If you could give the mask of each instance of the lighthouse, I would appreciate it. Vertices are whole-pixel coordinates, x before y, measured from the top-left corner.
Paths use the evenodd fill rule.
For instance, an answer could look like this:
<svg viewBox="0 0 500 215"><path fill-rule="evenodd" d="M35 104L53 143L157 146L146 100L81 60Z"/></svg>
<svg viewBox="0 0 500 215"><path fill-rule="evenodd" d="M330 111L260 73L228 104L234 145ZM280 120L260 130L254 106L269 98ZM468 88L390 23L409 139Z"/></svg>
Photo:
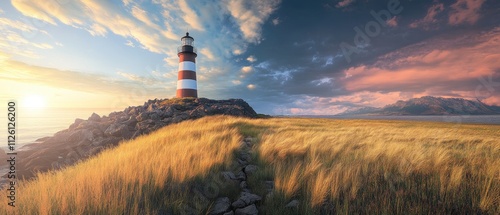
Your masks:
<svg viewBox="0 0 500 215"><path fill-rule="evenodd" d="M195 58L197 57L196 50L194 46L194 38L188 35L190 34L186 32L186 35L181 38L181 45L178 49L179 64L177 86L176 97L179 98L192 97L197 98L197 92L196 69Z"/></svg>

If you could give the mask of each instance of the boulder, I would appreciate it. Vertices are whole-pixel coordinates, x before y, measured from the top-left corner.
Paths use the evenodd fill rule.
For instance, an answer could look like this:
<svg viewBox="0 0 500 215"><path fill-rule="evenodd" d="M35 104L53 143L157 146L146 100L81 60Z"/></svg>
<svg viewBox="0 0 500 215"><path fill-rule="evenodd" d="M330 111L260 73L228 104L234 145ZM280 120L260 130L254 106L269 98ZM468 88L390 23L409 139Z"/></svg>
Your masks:
<svg viewBox="0 0 500 215"><path fill-rule="evenodd" d="M87 119L90 121L94 121L98 122L102 119L101 118L98 114L94 113Z"/></svg>
<svg viewBox="0 0 500 215"><path fill-rule="evenodd" d="M81 123L85 120L78 118L76 119L75 119L74 123L69 126L69 129L72 130L78 127L80 124Z"/></svg>
<svg viewBox="0 0 500 215"><path fill-rule="evenodd" d="M231 203L228 197L225 197L221 198L217 198L212 209L209 213L209 215L219 215L229 211L230 209Z"/></svg>
<svg viewBox="0 0 500 215"><path fill-rule="evenodd" d="M67 139L68 142L72 142L91 141L94 139L94 135L93 132L88 129L79 129L81 130L71 131L70 132L69 136Z"/></svg>
<svg viewBox="0 0 500 215"><path fill-rule="evenodd" d="M294 200L290 201L286 206L285 204L285 208L294 208L298 207L300 203L299 200Z"/></svg>
<svg viewBox="0 0 500 215"><path fill-rule="evenodd" d="M239 208L235 210L235 215L257 215L258 213L257 207L253 204L251 205L250 205L244 208Z"/></svg>
<svg viewBox="0 0 500 215"><path fill-rule="evenodd" d="M254 165L247 165L244 169L245 174L248 176L252 174L258 170L258 167Z"/></svg>
<svg viewBox="0 0 500 215"><path fill-rule="evenodd" d="M258 196L258 195L247 192L242 192L240 195L239 199L232 203L232 207L237 208L242 208L255 203L262 200L262 197Z"/></svg>
<svg viewBox="0 0 500 215"><path fill-rule="evenodd" d="M141 113L136 116L136 120L139 121L143 121L147 119L149 119L150 112L143 112Z"/></svg>
<svg viewBox="0 0 500 215"><path fill-rule="evenodd" d="M113 136L120 137L127 136L131 133L130 132L127 126L123 124L120 124L116 123L111 125L105 130L104 134L108 135L109 136Z"/></svg>

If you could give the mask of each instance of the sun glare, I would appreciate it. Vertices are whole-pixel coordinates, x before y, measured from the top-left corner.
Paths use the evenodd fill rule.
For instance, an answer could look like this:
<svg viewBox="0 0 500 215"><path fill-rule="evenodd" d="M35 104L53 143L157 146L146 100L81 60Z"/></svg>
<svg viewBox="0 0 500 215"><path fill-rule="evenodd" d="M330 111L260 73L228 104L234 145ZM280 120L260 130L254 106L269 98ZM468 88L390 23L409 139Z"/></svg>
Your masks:
<svg viewBox="0 0 500 215"><path fill-rule="evenodd" d="M39 95L29 95L23 99L21 104L20 105L25 108L29 108L40 109L44 108L46 106L46 102L44 97Z"/></svg>

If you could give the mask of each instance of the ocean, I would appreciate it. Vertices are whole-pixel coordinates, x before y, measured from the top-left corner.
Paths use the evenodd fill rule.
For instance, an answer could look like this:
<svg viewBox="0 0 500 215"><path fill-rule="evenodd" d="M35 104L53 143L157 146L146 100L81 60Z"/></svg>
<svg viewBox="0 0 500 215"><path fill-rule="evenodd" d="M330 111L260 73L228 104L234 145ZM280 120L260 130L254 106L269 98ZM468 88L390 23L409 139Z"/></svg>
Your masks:
<svg viewBox="0 0 500 215"><path fill-rule="evenodd" d="M16 114L16 147L17 149L26 144L33 143L39 138L51 136L55 133L61 130L66 129L74 122L76 118L87 119L94 112L102 116L117 110L107 109L80 109L66 108L60 109L43 108L45 109L18 110ZM402 120L429 121L458 123L494 124L500 125L500 115L478 115L448 116L324 116L313 115L309 116L286 116L290 117L331 118L336 119L366 119L389 120ZM0 117L0 123L5 127L0 129L4 131L1 136L3 144L0 145L0 149L6 149L7 145L7 117ZM4 109L2 116L7 115Z"/></svg>
<svg viewBox="0 0 500 215"><path fill-rule="evenodd" d="M74 122L76 118L84 119L88 119L94 112L100 115L108 115L115 110L109 109L93 109L87 108L83 109L67 108L45 108L41 109L17 109L15 121L16 121L16 149L18 149L24 145L35 142L39 138L51 136L55 133L61 130L66 129ZM7 114L5 110L2 111L2 117L0 117L0 121L3 126L0 130L4 131L1 136L4 144L0 144L0 148L5 149L7 146Z"/></svg>

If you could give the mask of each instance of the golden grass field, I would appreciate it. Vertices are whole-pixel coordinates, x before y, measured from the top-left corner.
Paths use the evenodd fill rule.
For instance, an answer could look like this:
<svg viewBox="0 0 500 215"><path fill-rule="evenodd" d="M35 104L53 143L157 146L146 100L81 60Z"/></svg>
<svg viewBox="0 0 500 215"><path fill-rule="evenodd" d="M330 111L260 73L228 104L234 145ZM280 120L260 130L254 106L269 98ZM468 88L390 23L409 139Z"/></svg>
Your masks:
<svg viewBox="0 0 500 215"><path fill-rule="evenodd" d="M265 198L258 205L262 214L495 214L500 214L500 136L500 126L490 125L472 125L425 122L366 120L302 119L292 118L248 119L220 116L214 116L168 126L153 133L121 144L77 165L56 172L40 174L36 180L21 183L17 190L16 209L12 209L5 203L0 204L0 214L155 214L169 212L176 214L184 213L183 207L189 203L200 214L207 213L215 197L208 199L209 204L197 203L190 188L211 180L217 180L216 174L230 167L244 137L253 136L255 144L252 148L259 170L247 180L254 191ZM234 200L240 190L230 187L219 187L218 196L228 196ZM264 180L274 180L275 190L272 195L265 195ZM294 198L300 201L298 209L283 207Z"/></svg>

